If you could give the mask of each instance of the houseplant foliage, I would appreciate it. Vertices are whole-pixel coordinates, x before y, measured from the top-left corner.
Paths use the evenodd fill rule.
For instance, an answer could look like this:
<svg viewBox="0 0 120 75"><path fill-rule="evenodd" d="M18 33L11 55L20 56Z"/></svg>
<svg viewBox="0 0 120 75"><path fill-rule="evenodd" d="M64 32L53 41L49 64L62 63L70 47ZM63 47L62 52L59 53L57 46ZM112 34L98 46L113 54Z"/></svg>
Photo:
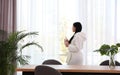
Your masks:
<svg viewBox="0 0 120 75"><path fill-rule="evenodd" d="M0 42L0 75L13 75L16 69L17 65L17 63L21 64L22 65L28 64L28 58L30 58L29 56L25 55L22 54L22 50L27 47L32 45L36 45L37 46L43 50L42 46L41 46L37 43L33 41L34 42L28 42L23 45L19 46L18 46L21 40L22 41L25 37L33 35L38 35L38 33L36 32L30 32L26 33L23 31L19 31L21 32L14 32L9 34L6 40L3 41L2 39Z"/></svg>
<svg viewBox="0 0 120 75"><path fill-rule="evenodd" d="M99 49L94 51L95 52L100 52L100 53L102 56L105 55L110 57L109 63L109 67L112 68L116 67L115 66L114 56L119 52L120 43L118 43L114 45L103 44Z"/></svg>

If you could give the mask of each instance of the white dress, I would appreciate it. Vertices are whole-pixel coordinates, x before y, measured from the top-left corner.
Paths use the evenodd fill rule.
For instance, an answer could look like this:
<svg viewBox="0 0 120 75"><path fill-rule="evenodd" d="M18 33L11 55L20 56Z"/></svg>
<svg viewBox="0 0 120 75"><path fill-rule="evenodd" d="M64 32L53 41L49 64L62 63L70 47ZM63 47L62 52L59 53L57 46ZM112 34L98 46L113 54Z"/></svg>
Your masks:
<svg viewBox="0 0 120 75"><path fill-rule="evenodd" d="M75 34L73 40L72 39L70 46L69 44L68 49L69 53L68 51L67 61L66 61L68 65L83 65L83 55L81 49L82 51L84 41L86 40L85 34L81 32L79 32Z"/></svg>

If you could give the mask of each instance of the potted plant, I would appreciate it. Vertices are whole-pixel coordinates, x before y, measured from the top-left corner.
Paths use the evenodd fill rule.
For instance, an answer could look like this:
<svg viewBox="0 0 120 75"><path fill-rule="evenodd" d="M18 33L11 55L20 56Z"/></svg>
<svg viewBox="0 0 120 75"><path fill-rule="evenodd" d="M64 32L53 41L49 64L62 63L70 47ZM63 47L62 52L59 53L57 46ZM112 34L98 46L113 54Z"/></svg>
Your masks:
<svg viewBox="0 0 120 75"><path fill-rule="evenodd" d="M20 41L25 42L23 41L22 41L25 37L33 35L38 35L38 33L36 32L30 32L26 33L23 31L19 31L21 32L16 32L10 33L6 39L7 40L0 40L0 75L13 75L15 72L17 66L17 62L18 63L22 65L28 64L28 60L29 56L23 55L22 52L23 49L29 46L34 45L39 46L37 47L41 48L41 50L43 50L42 46L41 46L35 42L34 41L32 42L28 42L23 45L19 46Z"/></svg>
<svg viewBox="0 0 120 75"><path fill-rule="evenodd" d="M105 55L110 57L109 62L109 67L112 68L110 69L115 68L115 62L114 57L119 51L120 43L115 44L117 45L112 45L104 44L97 50L93 51L96 52L100 52L100 53L102 56Z"/></svg>

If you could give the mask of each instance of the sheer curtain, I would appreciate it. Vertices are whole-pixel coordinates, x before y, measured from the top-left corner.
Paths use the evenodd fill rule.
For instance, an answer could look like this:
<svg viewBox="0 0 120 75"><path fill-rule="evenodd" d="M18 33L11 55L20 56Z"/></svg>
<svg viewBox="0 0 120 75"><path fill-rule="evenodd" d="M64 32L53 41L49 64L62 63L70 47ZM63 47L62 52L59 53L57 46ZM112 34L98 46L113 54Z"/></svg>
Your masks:
<svg viewBox="0 0 120 75"><path fill-rule="evenodd" d="M31 47L25 50L24 49L24 54L27 54L31 56L30 63L31 64L40 64L46 59L56 59L61 61L64 63L65 61L67 49L64 45L63 42L64 38L66 37L70 38L72 35L73 34L71 29L73 21L74 22L79 21L82 23L83 27L83 31L86 35L87 39L85 43L83 51L84 52L84 56L85 62L84 60L85 65L97 65L104 60L108 59L108 58L104 56L100 56L100 54L98 53L92 52L97 49L104 43L109 44L113 44L120 41L120 34L119 36L120 29L119 31L120 25L119 27L120 21L119 23L120 15L120 9L117 7L120 7L120 1L118 0L17 0L17 30L35 31L39 32L39 36L33 37L28 37L31 39L33 38L43 46L44 50L42 53L38 48L34 47ZM116 57L116 58L119 62L120 60L120 59L117 59L120 55L118 54Z"/></svg>
<svg viewBox="0 0 120 75"><path fill-rule="evenodd" d="M40 64L46 59L58 59L59 47L58 34L59 36L58 31L58 1L56 0L18 0L18 8L17 6L18 10L18 16L17 25L18 23L17 27L18 29L16 30L25 30L30 32L32 31L39 32L39 36L34 37L35 41L38 42L39 42L39 44L43 47L44 51L42 52L37 48L36 47L32 47L28 48L30 50L24 50L24 53L29 55L31 56L30 63L31 64ZM31 39L31 37L28 38Z"/></svg>
<svg viewBox="0 0 120 75"><path fill-rule="evenodd" d="M95 53L92 51L98 48L103 44L114 44L118 42L120 42L120 37L118 33L120 32L119 28L118 30L119 25L118 21L117 23L119 16L120 18L118 11L119 11L118 7L119 7L120 2L117 1L119 0L94 0L90 1L88 0L87 9L87 27L86 31L87 37L87 46L86 50L87 56L86 64L91 65L91 64L94 65L99 65L100 62L110 58L104 56L100 57L102 56L98 55L98 53ZM119 58L119 52L118 55L117 54L116 58ZM119 59L116 60L120 61Z"/></svg>

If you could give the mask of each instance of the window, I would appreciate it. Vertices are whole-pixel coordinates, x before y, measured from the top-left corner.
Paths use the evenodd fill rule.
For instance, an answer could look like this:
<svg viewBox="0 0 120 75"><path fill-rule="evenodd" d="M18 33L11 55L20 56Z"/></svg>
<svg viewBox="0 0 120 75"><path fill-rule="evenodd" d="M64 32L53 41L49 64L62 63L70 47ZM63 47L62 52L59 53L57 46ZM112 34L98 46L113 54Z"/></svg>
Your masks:
<svg viewBox="0 0 120 75"><path fill-rule="evenodd" d="M120 32L119 28L120 24L119 22L120 16L120 8L119 10L120 5L120 1L118 0L91 0L93 1L87 0L17 0L17 30L35 31L39 32L39 36L31 37L28 38L30 39L34 38L36 39L35 41L39 42L39 44L43 46L44 50L45 51L41 53L41 52L38 48L34 47L26 48L28 49L24 50L24 54L27 54L31 56L30 63L31 64L39 64L46 59L55 58L53 59L58 59L65 63L66 57L67 48L64 45L63 41L65 37L66 37L70 38L72 35L73 34L71 29L73 22L79 21L82 23L83 27L83 31L86 35L87 39L85 44L84 45L84 50L83 48L85 63L87 65L99 65L100 62L108 58L104 56L102 58L98 53L92 52L97 49L101 46L101 45L105 43L109 44L113 44L120 41L120 37L119 32ZM118 52L117 58L119 58L119 53ZM119 59L117 60L120 61Z"/></svg>

